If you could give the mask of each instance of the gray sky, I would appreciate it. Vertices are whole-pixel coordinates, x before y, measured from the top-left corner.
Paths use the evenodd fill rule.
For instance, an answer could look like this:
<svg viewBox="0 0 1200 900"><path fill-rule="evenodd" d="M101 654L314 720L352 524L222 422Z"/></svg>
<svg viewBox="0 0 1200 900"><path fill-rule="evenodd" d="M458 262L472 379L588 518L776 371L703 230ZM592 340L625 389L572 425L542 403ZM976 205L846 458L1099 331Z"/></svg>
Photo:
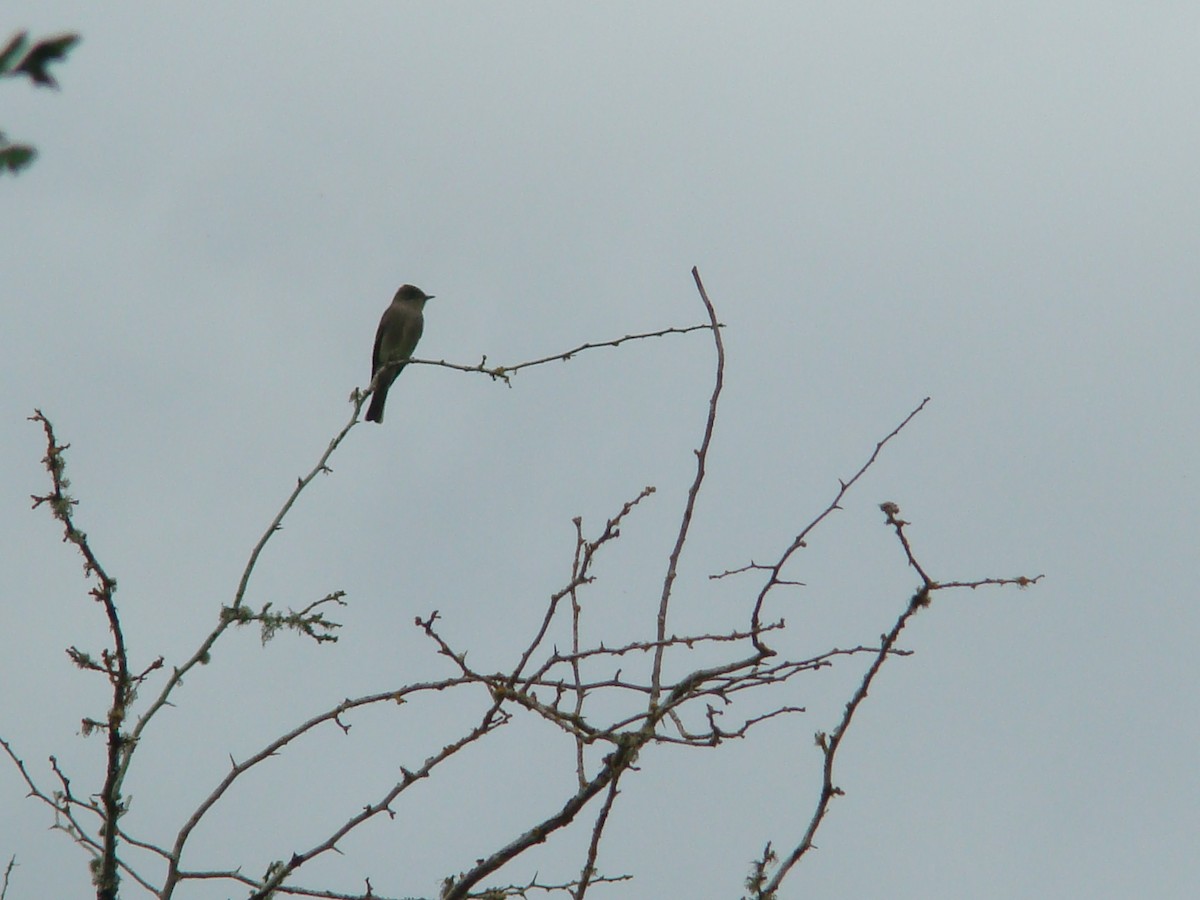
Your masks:
<svg viewBox="0 0 1200 900"><path fill-rule="evenodd" d="M939 580L1046 573L1036 589L941 594L903 638L915 656L886 666L838 760L838 799L811 855L785 883L784 897L1194 897L1200 887L1194 844L1200 829L1196 481L1200 88L1195 5L1087 3L668 4L233 4L105 9L41 0L5 4L0 31L81 32L55 93L5 81L0 128L42 152L30 171L0 183L6 229L0 247L1 485L0 729L43 780L53 752L86 792L98 783L99 739L79 737L79 719L104 711L100 681L68 667L64 647L101 648L105 624L53 522L27 500L45 487L37 406L65 439L80 523L115 576L135 663L184 658L230 598L253 541L350 412L344 398L368 379L373 329L397 285L411 281L433 294L419 356L507 364L638 331L704 320L688 269L697 265L727 327L727 391L676 603L678 627L732 628L755 584L708 583L706 574L775 556L922 397L934 398L792 566L806 587L776 602L798 648L869 643L890 626L916 584L876 505L899 503L922 561ZM568 575L576 514L592 534L646 483L657 486L599 567L587 614L596 633L623 635L648 629L711 390L712 344L699 334L647 342L521 373L511 389L442 368L410 367L392 391L385 425L358 427L263 556L249 601L298 607L336 588L350 592L340 643L320 649L285 634L263 649L252 631L231 634L150 735L126 827L160 838L239 759L283 729L344 698L450 674L411 620L439 608L446 634L484 670L504 667ZM599 865L638 880L596 896L738 897L749 862L768 840L790 848L807 822L820 779L813 732L831 728L861 665L795 682L787 700L810 711L717 752L652 750L624 787ZM549 811L572 777L570 745L542 726L523 722L343 845L345 856L313 864L303 882L421 896ZM324 835L476 712L432 702L360 716L349 736L324 734L263 768L198 836L194 867L241 864L251 873ZM0 768L0 854L19 858L9 898L82 895L86 865L7 766ZM583 836L571 834L505 871L506 879L573 877ZM205 885L183 897L241 896L233 887Z"/></svg>

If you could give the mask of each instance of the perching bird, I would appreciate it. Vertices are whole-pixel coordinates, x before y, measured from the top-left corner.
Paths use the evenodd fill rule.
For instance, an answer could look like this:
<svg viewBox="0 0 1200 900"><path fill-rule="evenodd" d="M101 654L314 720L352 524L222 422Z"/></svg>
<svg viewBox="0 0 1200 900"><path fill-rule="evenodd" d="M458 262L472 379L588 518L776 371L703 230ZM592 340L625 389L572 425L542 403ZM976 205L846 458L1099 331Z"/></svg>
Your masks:
<svg viewBox="0 0 1200 900"><path fill-rule="evenodd" d="M423 309L426 301L432 297L413 285L405 284L398 289L392 302L381 318L374 344L372 363L372 380L379 372L378 381L366 417L367 421L382 423L385 404L389 387L405 366L415 349L423 331Z"/></svg>

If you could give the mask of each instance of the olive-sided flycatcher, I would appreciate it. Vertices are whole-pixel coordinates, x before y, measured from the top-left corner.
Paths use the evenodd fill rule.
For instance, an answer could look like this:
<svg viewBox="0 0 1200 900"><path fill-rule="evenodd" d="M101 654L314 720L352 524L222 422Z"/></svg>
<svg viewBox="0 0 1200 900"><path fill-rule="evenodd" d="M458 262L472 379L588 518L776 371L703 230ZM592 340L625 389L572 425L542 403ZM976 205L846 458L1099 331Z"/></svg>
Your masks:
<svg viewBox="0 0 1200 900"><path fill-rule="evenodd" d="M414 352L423 330L423 309L426 301L432 297L413 285L405 284L398 289L392 302L381 318L374 344L372 363L372 380L379 373L378 382L366 416L367 421L382 423L388 390Z"/></svg>

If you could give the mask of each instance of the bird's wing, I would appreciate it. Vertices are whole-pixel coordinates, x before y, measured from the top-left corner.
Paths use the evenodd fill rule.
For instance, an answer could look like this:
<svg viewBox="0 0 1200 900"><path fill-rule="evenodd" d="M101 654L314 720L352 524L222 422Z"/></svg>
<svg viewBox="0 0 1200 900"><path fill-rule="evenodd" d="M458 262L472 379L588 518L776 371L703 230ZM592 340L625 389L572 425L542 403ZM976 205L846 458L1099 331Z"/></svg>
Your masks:
<svg viewBox="0 0 1200 900"><path fill-rule="evenodd" d="M388 321L388 317L393 307L389 307L382 316L378 326L373 347L372 360L372 370L371 375L372 379L378 370L382 361L382 348L383 338Z"/></svg>
<svg viewBox="0 0 1200 900"><path fill-rule="evenodd" d="M404 304L394 303L385 311L377 331L373 353L373 365L372 378L379 367L391 360L411 356L423 332L423 317L420 311Z"/></svg>

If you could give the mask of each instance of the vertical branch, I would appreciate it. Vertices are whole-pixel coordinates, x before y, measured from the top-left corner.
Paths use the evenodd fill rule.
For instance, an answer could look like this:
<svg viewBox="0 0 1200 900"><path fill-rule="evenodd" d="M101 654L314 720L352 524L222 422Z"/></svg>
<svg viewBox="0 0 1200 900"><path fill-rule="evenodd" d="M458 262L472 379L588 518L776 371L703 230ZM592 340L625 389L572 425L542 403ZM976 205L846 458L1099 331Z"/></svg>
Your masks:
<svg viewBox="0 0 1200 900"><path fill-rule="evenodd" d="M697 497L705 475L706 459L714 428L718 401L723 385L724 349L716 313L703 285L697 268L693 267L692 274L709 317L717 354L715 382L709 405L709 411L701 447L696 451L697 465L696 474L688 494L675 545L670 555L659 605L656 632L658 644L655 650L651 682L650 706L657 705L661 692L661 675L665 644L667 615L673 583L676 577L679 559L689 531Z"/></svg>
<svg viewBox="0 0 1200 900"><path fill-rule="evenodd" d="M570 594L575 599L577 588L594 580L589 571L596 554L602 546L619 536L619 526L624 517L639 503L655 491L654 486L647 486L632 500L625 503L617 515L607 521L604 531L595 541L586 541L581 530L582 519L574 519L577 532L576 554L572 566L572 577L570 583L551 596L541 627L524 651L512 673L508 676L510 685L515 685L532 656L545 637L562 599Z"/></svg>
<svg viewBox="0 0 1200 900"><path fill-rule="evenodd" d="M617 772L610 783L604 802L594 825L585 862L577 886L573 893L574 900L583 900L592 879L595 875L595 864L598 853L598 846L612 807L618 792L618 783L623 769Z"/></svg>
<svg viewBox="0 0 1200 900"><path fill-rule="evenodd" d="M573 562L570 592L572 615L572 650L571 669L575 694L574 713L577 718L582 719L585 696L585 690L582 685L579 655L581 649L579 629L581 612L577 588L581 574L581 560L584 543L580 518L573 519L577 529L577 544ZM579 788L583 790L587 781L585 769L584 742L581 735L576 734L574 739L576 747L576 769Z"/></svg>
<svg viewBox="0 0 1200 900"><path fill-rule="evenodd" d="M10 859L5 869L3 877L3 883L0 887L0 900L5 900L12 871L16 864L15 853Z"/></svg>
<svg viewBox="0 0 1200 900"><path fill-rule="evenodd" d="M926 583L912 598L907 608L898 619L889 633L884 636L881 645L861 683L846 706L841 720L831 734L819 733L816 740L823 754L823 771L821 792L813 815L800 842L780 865L768 882L761 888L756 896L763 899L775 897L782 882L790 870L812 847L816 832L828 811L832 799L844 792L833 782L833 768L836 755L857 710L866 697L875 678L887 658L893 651L897 639L913 615L921 608L928 605L930 587Z"/></svg>
<svg viewBox="0 0 1200 900"><path fill-rule="evenodd" d="M543 843L556 831L570 824L590 799L605 789L626 769L633 765L644 739L639 735L624 735L613 752L606 757L601 770L565 803L559 811L533 826L507 845L486 858L477 860L473 868L454 879L447 880L443 887L442 900L468 900L470 890L481 880L533 846Z"/></svg>
<svg viewBox="0 0 1200 900"><path fill-rule="evenodd" d="M77 502L66 493L70 481L65 476L65 460L62 454L70 445L58 445L52 425L38 409L29 420L41 423L47 442L47 454L43 461L52 479L52 494L32 496L34 509L46 502L64 529L64 542L74 544L84 558L84 577L96 576L97 583L90 591L91 596L103 606L113 641L113 649L102 652L102 665L112 689L112 700L106 723L107 736L105 777L100 799L102 816L100 856L95 865L94 876L98 900L115 900L119 882L117 852L118 819L124 811L121 799L122 760L128 742L121 730L131 697L133 682L130 675L125 642L114 597L118 582L108 575L90 547L86 534L73 524L72 508Z"/></svg>

